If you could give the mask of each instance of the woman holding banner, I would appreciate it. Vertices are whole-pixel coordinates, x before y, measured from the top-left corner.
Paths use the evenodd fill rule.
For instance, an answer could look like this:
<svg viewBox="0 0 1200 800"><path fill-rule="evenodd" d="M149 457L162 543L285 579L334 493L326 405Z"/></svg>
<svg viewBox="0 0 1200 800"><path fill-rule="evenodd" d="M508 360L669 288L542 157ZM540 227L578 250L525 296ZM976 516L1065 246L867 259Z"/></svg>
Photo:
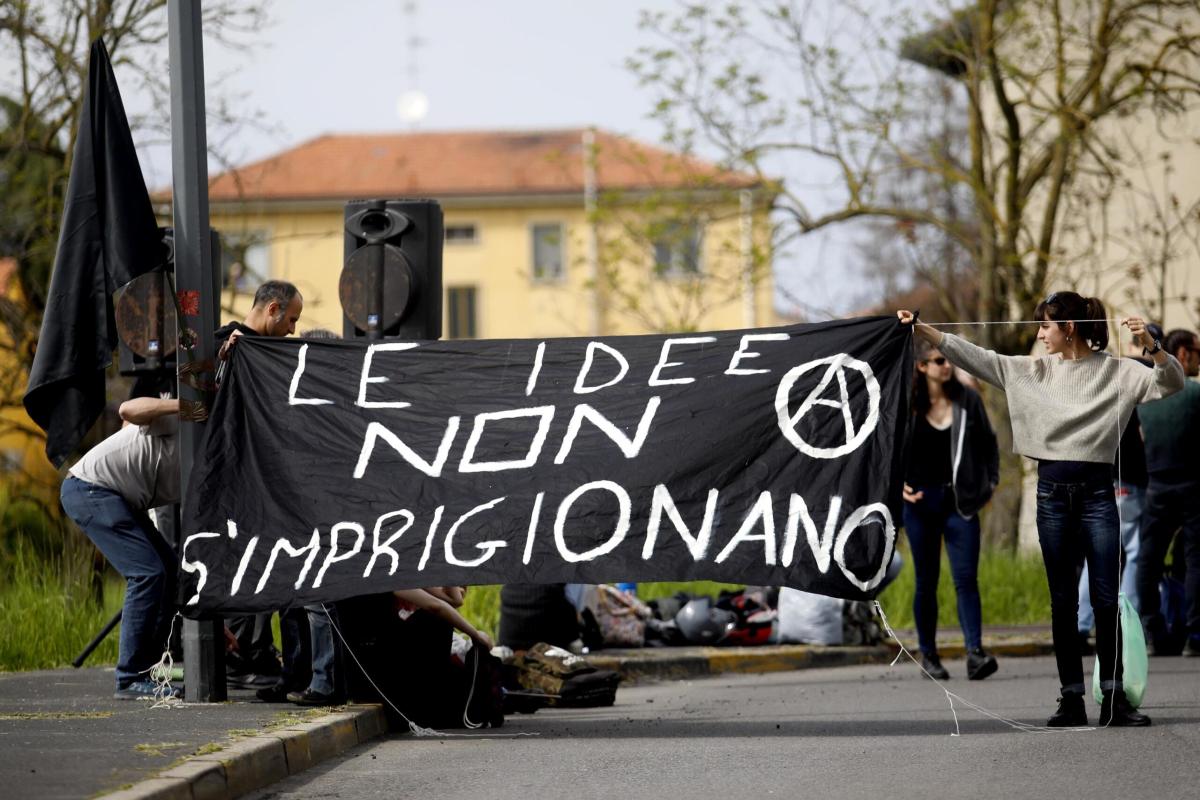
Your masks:
<svg viewBox="0 0 1200 800"><path fill-rule="evenodd" d="M904 525L909 540L915 572L914 617L925 671L938 680L950 678L937 653L936 636L938 610L937 595L943 539L946 547L957 598L958 617L968 651L967 672L969 680L982 680L997 671L996 659L982 649L982 611L977 575L980 550L980 527L977 513L989 500L999 479L999 455L996 439L979 395L958 381L954 367L940 351L926 342L918 343L910 416L907 428L908 453L904 489Z"/></svg>
<svg viewBox="0 0 1200 800"><path fill-rule="evenodd" d="M916 335L941 351L950 362L1007 392L1015 451L1038 462L1037 526L1051 597L1052 630L1061 690L1058 708L1046 724L1051 727L1074 727L1087 725L1081 648L1075 631L1078 601L1075 566L1087 560L1097 631L1097 655L1103 677L1100 725L1146 726L1151 720L1131 707L1121 685L1120 642L1117 614L1117 589L1120 573L1120 534L1111 471L1120 436L1136 404L1170 395L1184 387L1183 368L1147 333L1144 321L1134 316L1120 321L1154 360L1154 369L1104 353L1109 338L1105 308L1099 299L1058 291L1038 304L1034 316L1039 326L1037 337L1048 353L1040 357L1001 355L919 322L909 310L896 312L902 324L914 324Z"/></svg>

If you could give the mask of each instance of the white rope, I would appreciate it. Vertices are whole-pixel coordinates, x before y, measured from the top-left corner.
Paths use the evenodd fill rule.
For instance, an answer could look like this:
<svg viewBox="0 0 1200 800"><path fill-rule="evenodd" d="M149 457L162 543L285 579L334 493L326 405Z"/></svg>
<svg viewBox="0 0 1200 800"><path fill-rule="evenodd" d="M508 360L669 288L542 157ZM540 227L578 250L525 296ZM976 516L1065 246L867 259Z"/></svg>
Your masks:
<svg viewBox="0 0 1200 800"><path fill-rule="evenodd" d="M471 682L463 712L462 719L465 726L469 729L476 729L484 726L485 722L480 722L476 723L469 719L469 709L474 696L476 681L478 674L479 663L482 657L477 650L478 645L472 642L473 665Z"/></svg>
<svg viewBox="0 0 1200 800"><path fill-rule="evenodd" d="M956 700L963 705L979 713L1003 723L1015 729L1030 732L1069 733L1096 730L1090 727L1056 728L1029 724L1003 716L971 701L951 691L929 673L905 646L891 626L880 603L876 599L873 603L876 611L880 616L884 629L899 647L899 652L892 662L892 667L900 660L901 656L905 656L944 692L954 718L955 732L949 735L956 737L961 735L957 713L954 706Z"/></svg>
<svg viewBox="0 0 1200 800"><path fill-rule="evenodd" d="M913 321L933 327L964 326L979 326L1025 324L1039 324L1043 322L1052 321L1058 323L1072 322L1079 323L1100 322L1121 324L1126 318L1098 318L1094 319L1035 320L973 321L943 322L927 322L917 319Z"/></svg>
<svg viewBox="0 0 1200 800"><path fill-rule="evenodd" d="M183 705L183 701L171 686L171 677L174 667L174 663L170 648L171 636L174 630L174 618L182 618L180 613L176 612L172 620L165 651L158 662L140 673L149 673L149 679L154 685L153 702L149 709L170 708L175 708Z"/></svg>
<svg viewBox="0 0 1200 800"><path fill-rule="evenodd" d="M1113 640L1112 692L1114 701L1110 703L1109 719L1103 722L1103 727L1108 729L1115 714L1115 697L1117 689L1117 670L1123 659L1123 640L1121 628L1121 606L1120 599L1121 591L1122 563L1125 557L1123 537L1123 520L1121 504L1117 503L1114 490L1114 503L1117 511L1118 525L1116 538L1117 556L1117 570L1115 588L1117 594L1114 620L1115 630ZM1121 486L1121 443L1124 432L1121 428L1120 420L1121 400L1121 383L1118 366L1117 395L1114 423L1117 430L1117 485ZM1095 654L1096 660L1100 658L1098 645ZM1095 601L1092 599L1093 613L1095 608ZM1089 599L1091 594L1089 586Z"/></svg>

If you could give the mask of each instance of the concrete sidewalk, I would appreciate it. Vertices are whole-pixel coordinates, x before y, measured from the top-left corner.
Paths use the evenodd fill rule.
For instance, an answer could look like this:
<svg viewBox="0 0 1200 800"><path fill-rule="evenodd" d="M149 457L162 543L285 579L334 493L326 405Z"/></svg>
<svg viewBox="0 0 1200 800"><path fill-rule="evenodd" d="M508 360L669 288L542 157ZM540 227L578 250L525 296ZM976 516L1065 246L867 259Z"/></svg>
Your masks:
<svg viewBox="0 0 1200 800"><path fill-rule="evenodd" d="M115 798L232 798L260 788L385 733L384 715L377 706L350 706L338 713L256 702L251 691L230 691L230 702L215 704L185 704L170 708L151 709L149 701L121 701L113 699L114 677L111 669L91 668L1 674L0 684L0 796L16 798L85 798L116 791Z"/></svg>
<svg viewBox="0 0 1200 800"><path fill-rule="evenodd" d="M305 710L289 704L256 703L252 692L231 691L229 703L187 704L174 708L149 709L149 703L113 700L113 670L95 668L0 674L0 795L23 798L87 798L114 792L108 797L195 800L239 797L386 733L383 710L376 706L348 706L336 709ZM738 648L692 647L607 650L587 656L597 667L617 669L630 682L700 677L728 672L753 673L891 661L898 651L894 644L874 647L829 647L790 645ZM1048 628L990 629L984 645L1000 658L1052 653ZM962 641L943 633L938 642L943 659L962 657ZM898 631L906 646L915 651L914 634Z"/></svg>

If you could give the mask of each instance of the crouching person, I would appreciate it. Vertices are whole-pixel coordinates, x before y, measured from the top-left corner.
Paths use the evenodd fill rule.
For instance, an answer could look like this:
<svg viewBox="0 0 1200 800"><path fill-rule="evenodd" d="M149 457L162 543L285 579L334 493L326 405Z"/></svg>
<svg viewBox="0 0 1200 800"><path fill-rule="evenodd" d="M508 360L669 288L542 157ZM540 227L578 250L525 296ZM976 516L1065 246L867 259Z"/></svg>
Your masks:
<svg viewBox="0 0 1200 800"><path fill-rule="evenodd" d="M201 404L174 399L142 397L123 402L118 411L126 426L93 448L71 468L60 492L63 508L126 581L116 672L116 698L125 699L152 698L156 689L149 673L164 651L174 609L175 553L150 522L148 509L180 503L179 420L202 421L208 414Z"/></svg>
<svg viewBox="0 0 1200 800"><path fill-rule="evenodd" d="M409 723L434 728L498 726L503 723L499 662L489 654L493 643L486 633L477 630L455 609L462 604L465 590L460 587L432 587L350 598L337 604L339 628L346 641L347 686L351 701L382 703L392 729L404 730ZM473 646L462 665L451 654L453 628L470 636Z"/></svg>

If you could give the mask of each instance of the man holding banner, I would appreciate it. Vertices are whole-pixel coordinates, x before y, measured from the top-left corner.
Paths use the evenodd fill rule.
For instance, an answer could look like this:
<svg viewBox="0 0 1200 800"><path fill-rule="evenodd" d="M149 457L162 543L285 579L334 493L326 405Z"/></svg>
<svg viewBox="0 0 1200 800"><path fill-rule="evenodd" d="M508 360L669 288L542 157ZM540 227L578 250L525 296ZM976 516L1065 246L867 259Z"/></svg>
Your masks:
<svg viewBox="0 0 1200 800"><path fill-rule="evenodd" d="M126 581L116 678L116 698L133 699L155 696L156 687L149 673L164 651L174 609L172 594L177 557L146 515L147 510L180 502L179 420L202 421L208 417L203 405L171 398L141 397L124 402L118 411L126 426L96 446L71 467L60 491L63 508Z"/></svg>
<svg viewBox="0 0 1200 800"><path fill-rule="evenodd" d="M274 646L269 614L235 616L226 621L238 642L236 653L227 660L227 683L240 688L256 688L259 699L270 702L282 702L290 691L306 689L310 676L310 651L303 645L309 634L304 610L296 608L279 616L283 643L283 674L280 676L279 655ZM296 286L287 281L271 280L256 288L251 308L242 322L231 322L217 330L215 334L219 362L218 383L224 374L229 356L240 336L286 337L294 333L303 309L303 299Z"/></svg>

